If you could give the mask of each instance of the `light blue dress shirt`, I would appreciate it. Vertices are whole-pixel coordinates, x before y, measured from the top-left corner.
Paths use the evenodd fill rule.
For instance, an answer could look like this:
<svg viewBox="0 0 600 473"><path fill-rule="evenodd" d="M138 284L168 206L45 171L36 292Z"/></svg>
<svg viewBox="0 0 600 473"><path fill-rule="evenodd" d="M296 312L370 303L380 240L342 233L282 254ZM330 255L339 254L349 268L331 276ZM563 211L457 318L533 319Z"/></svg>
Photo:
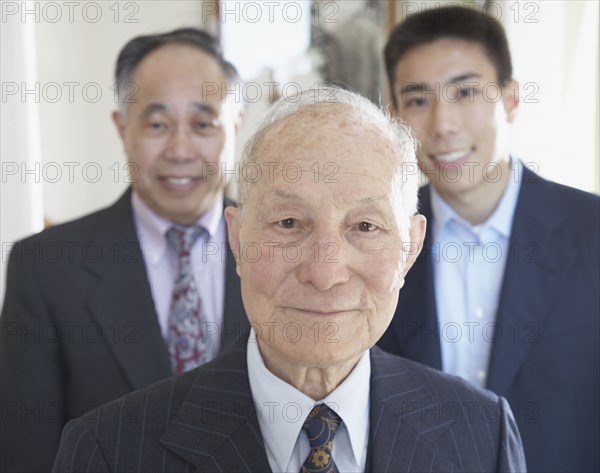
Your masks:
<svg viewBox="0 0 600 473"><path fill-rule="evenodd" d="M191 262L195 279L202 303L202 315L206 323L205 334L211 339L209 343L211 360L218 354L220 347L220 330L223 319L227 241L226 223L223 214L223 196L219 195L212 206L195 223L207 231L200 235L191 250ZM163 337L166 339L168 332L168 322L174 281L178 268L177 256L166 240L166 233L173 223L157 215L133 191L132 196L132 206L135 226L143 255L153 299Z"/></svg>
<svg viewBox="0 0 600 473"><path fill-rule="evenodd" d="M366 464L369 426L370 386L371 363L368 349L362 356L353 370L343 382L323 400L315 401L291 385L271 373L265 365L256 340L256 334L252 328L247 347L247 358L249 381L269 464L273 472L290 472L297 473L308 456L310 449L308 438L302 427L305 420L315 404L325 403L341 417L342 421L333 441L332 456L340 472L364 472Z"/></svg>
<svg viewBox="0 0 600 473"><path fill-rule="evenodd" d="M509 250L509 244L513 218L518 198L523 167L521 161L513 160L510 165L510 174L507 186L496 209L485 223L473 226L460 217L430 185L433 219L431 256L433 263L434 286L439 327L443 371L463 377L480 387L485 387L493 340L501 334L495 331L496 313Z"/></svg>

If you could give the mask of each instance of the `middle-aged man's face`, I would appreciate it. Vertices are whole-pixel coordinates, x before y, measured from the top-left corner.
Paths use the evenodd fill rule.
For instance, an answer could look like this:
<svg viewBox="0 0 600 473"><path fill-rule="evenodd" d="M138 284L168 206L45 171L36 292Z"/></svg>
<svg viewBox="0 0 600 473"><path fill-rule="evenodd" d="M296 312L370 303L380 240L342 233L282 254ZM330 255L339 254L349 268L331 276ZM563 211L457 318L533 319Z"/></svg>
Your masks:
<svg viewBox="0 0 600 473"><path fill-rule="evenodd" d="M120 133L128 159L133 164L132 185L143 201L157 214L176 223L188 225L197 220L214 201L217 194L224 186L219 165L224 162L232 170L237 111L232 99L223 103L220 90L227 80L217 61L200 49L184 45L169 45L152 52L139 63L131 79L136 88L127 90L133 91L126 115L115 111L114 118Z"/></svg>
<svg viewBox="0 0 600 473"><path fill-rule="evenodd" d="M400 166L389 144L373 130L361 128L341 104L311 107L285 119L270 130L257 150L258 162L263 164L263 178L251 185L241 211L230 207L226 211L231 244L235 251L246 312L257 333L261 350L268 366L271 359L297 366L324 368L350 362L378 340L391 321L404 276L416 256L416 251L409 255L404 252L401 225L407 230L409 220L414 222L411 232L412 240L421 243L424 230L424 218L420 216L409 219L405 217L399 201Z"/></svg>
<svg viewBox="0 0 600 473"><path fill-rule="evenodd" d="M442 39L413 48L403 55L395 67L394 95L397 101L397 112L410 126L420 144L417 155L420 167L442 195L455 195L467 192L497 178L496 163L507 163L506 138L503 133L506 123L511 122L518 102L514 82L502 89L497 84L497 71L480 44L452 39Z"/></svg>

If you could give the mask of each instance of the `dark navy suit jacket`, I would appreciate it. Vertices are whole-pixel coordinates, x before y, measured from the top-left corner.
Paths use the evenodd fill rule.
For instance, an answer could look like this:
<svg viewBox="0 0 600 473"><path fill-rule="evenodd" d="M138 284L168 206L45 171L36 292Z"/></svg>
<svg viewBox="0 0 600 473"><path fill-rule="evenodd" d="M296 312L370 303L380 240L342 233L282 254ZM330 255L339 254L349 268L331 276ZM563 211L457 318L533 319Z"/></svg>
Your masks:
<svg viewBox="0 0 600 473"><path fill-rule="evenodd" d="M529 472L567 472L600 471L600 295L600 197L541 179L530 170L525 170L514 218L508 258L498 307L496 331L488 373L487 388L507 398L513 410L523 441ZM429 189L420 190L421 212L428 220L427 235L422 253L407 276L393 321L378 344L385 350L438 368L442 367L433 279L431 244L432 219Z"/></svg>
<svg viewBox="0 0 600 473"><path fill-rule="evenodd" d="M127 191L114 205L74 221L51 228L15 244L9 259L6 296L0 321L0 399L3 405L0 432L0 471L6 473L15 471L32 472L50 471L57 451L62 429L67 421L118 397L172 375L169 357L161 332L134 224L131 203L131 192ZM242 305L239 278L236 273L234 257L227 256L222 346L234 340L248 324Z"/></svg>
<svg viewBox="0 0 600 473"><path fill-rule="evenodd" d="M69 423L65 428L54 468L54 472L179 472L190 471L213 472L270 472L270 468L257 417L267 414L268 406L254 405L248 378L245 340L241 340L213 361L189 372L128 395ZM488 391L479 390L463 380L375 349L371 349L370 424L367 471L380 472L465 472L524 471L524 460L518 434L507 402ZM273 402L285 403L285 399L273 399Z"/></svg>

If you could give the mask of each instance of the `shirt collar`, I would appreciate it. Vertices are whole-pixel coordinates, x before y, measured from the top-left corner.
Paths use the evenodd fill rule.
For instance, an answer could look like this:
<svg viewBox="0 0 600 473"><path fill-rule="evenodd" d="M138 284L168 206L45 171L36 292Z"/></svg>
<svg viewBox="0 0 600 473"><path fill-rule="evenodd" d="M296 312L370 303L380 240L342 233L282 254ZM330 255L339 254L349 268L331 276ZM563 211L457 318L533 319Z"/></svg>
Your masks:
<svg viewBox="0 0 600 473"><path fill-rule="evenodd" d="M151 264L157 264L163 256L166 250L167 246L166 238L164 236L166 232L172 224L168 220L161 217L151 210L142 200L134 190L131 200L134 220L140 243L143 252L150 260Z"/></svg>
<svg viewBox="0 0 600 473"><path fill-rule="evenodd" d="M355 367L345 380L331 393L322 401L331 406L337 406L336 412L343 420L348 431L356 464L361 465L363 459L364 447L369 428L370 384L371 366L369 350L363 353Z"/></svg>
<svg viewBox="0 0 600 473"><path fill-rule="evenodd" d="M222 192L216 197L215 201L197 221L196 224L204 228L208 232L210 241L216 238L217 233L223 214L223 194Z"/></svg>
<svg viewBox="0 0 600 473"><path fill-rule="evenodd" d="M523 166L520 160L514 160L511 158L509 169L509 181L501 199L497 207L486 223L493 228L505 238L509 238L512 230L512 225L514 214L516 208L520 186L520 178L523 173Z"/></svg>
<svg viewBox="0 0 600 473"><path fill-rule="evenodd" d="M494 230L505 238L509 238L512 230L512 223L517 203L523 169L523 163L519 160L515 160L511 158L509 169L509 179L505 190L495 210L485 222L479 225L472 226L456 213L452 207L443 199L433 186L430 185L431 205L432 213L435 217L433 221L433 232L434 240L437 240L443 229L453 220L457 222L474 233L480 234L482 230L489 228Z"/></svg>
<svg viewBox="0 0 600 473"><path fill-rule="evenodd" d="M166 232L174 223L158 215L147 206L135 191L132 194L132 207L135 224L140 244L145 255L148 255L152 264L157 264L164 255L167 249ZM209 240L215 240L223 212L223 196L220 192L215 201L199 219L194 223L208 231Z"/></svg>
<svg viewBox="0 0 600 473"><path fill-rule="evenodd" d="M363 450L368 433L369 423L369 396L371 364L368 350L364 353L351 373L334 391L321 401L314 400L270 372L265 365L258 346L253 328L250 334L247 350L248 373L253 399L259 411L259 423L263 437L281 471L285 471L290 461L304 421L316 403L325 403L340 415L348 432L356 462L360 465L362 461ZM293 405L299 407L301 411L294 422L283 408ZM276 409L270 410L274 405Z"/></svg>

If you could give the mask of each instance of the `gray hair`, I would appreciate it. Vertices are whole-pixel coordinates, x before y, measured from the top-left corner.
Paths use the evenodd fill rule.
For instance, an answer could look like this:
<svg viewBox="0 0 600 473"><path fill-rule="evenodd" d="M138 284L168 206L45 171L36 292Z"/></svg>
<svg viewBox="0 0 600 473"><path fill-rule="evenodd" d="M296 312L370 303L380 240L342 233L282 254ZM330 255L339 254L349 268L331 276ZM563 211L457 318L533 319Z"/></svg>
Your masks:
<svg viewBox="0 0 600 473"><path fill-rule="evenodd" d="M257 161L260 145L271 130L282 121L311 107L329 104L341 104L349 107L349 116L364 128L376 131L390 144L394 154L398 159L398 163L401 173L399 185L400 194L399 198L406 217L414 215L417 211L418 199L417 195L418 183L418 176L416 160L416 143L408 127L398 119L392 118L387 110L377 106L367 99L357 93L329 85L325 85L318 88L312 88L301 92L297 95L281 98L274 104L259 127L246 144L242 155L241 168L245 169L248 165ZM242 210L247 198L249 181L241 179L238 186L239 203Z"/></svg>
<svg viewBox="0 0 600 473"><path fill-rule="evenodd" d="M166 45L185 45L197 48L212 57L219 65L230 84L239 80L238 72L234 66L224 58L222 49L217 38L202 30L188 27L174 30L166 33L140 36L133 38L121 49L116 64L115 75L119 105L122 113L126 116L128 102L135 101L136 85L131 82L132 77L140 62L152 52Z"/></svg>

